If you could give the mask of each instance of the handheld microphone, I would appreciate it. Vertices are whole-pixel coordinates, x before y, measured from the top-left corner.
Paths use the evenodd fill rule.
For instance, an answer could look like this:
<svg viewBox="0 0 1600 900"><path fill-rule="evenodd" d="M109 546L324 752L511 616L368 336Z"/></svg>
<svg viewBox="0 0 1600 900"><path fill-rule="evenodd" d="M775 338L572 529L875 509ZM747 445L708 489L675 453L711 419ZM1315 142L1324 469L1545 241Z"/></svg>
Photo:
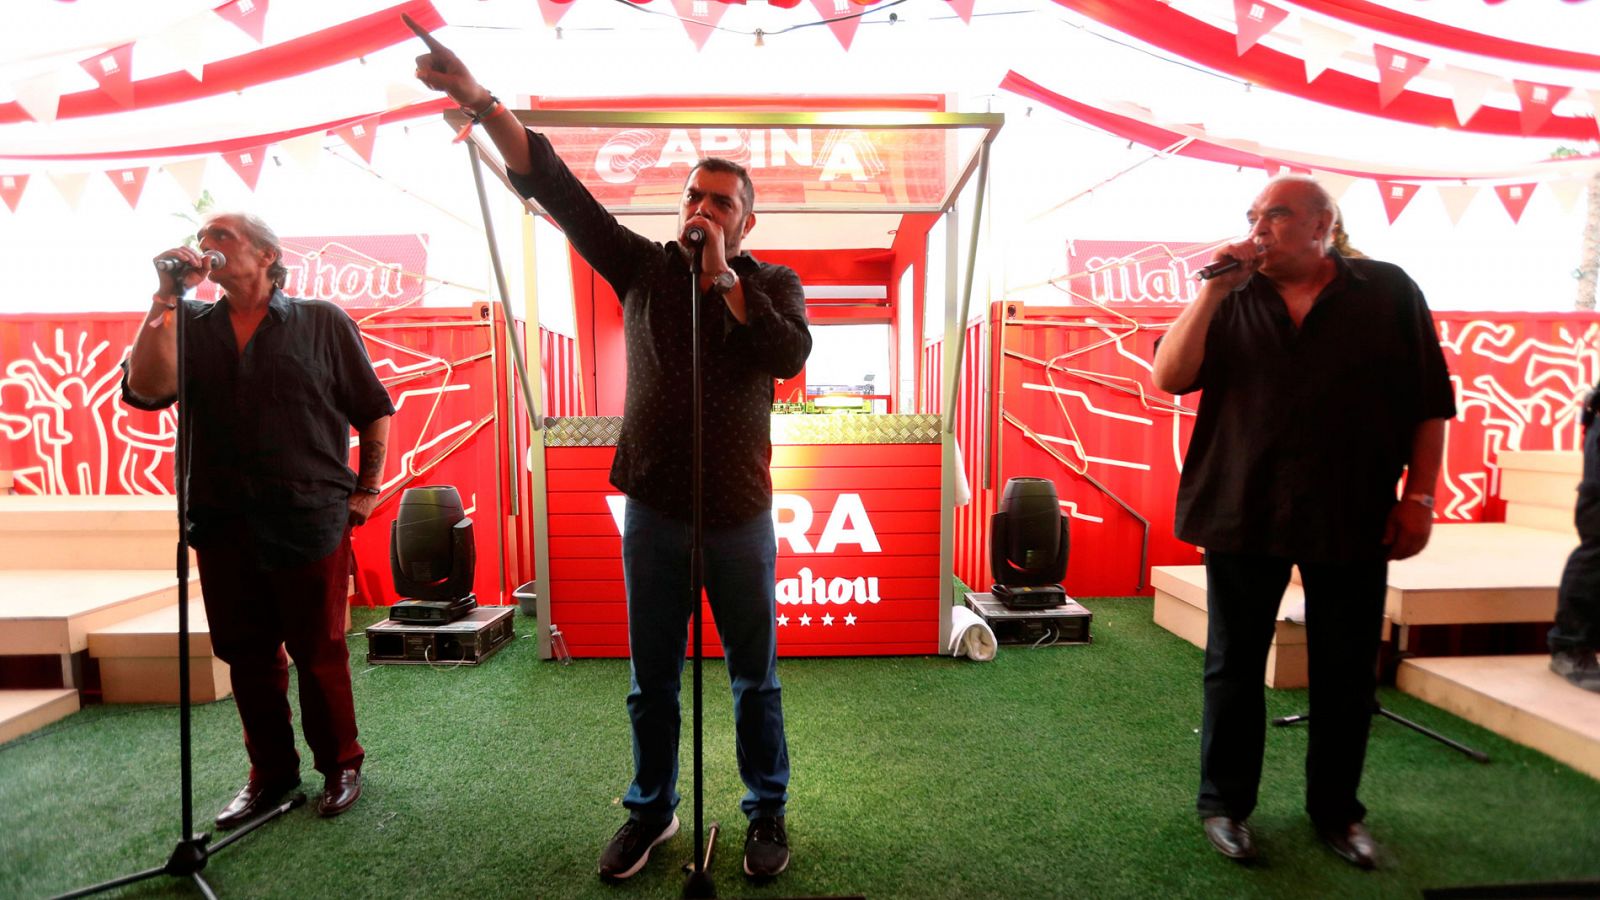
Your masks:
<svg viewBox="0 0 1600 900"><path fill-rule="evenodd" d="M175 274L181 274L191 268L190 264L183 259L171 257L163 257L154 260L154 266L157 271ZM223 267L226 262L225 256L216 250L209 250L202 254L210 269L218 269Z"/></svg>
<svg viewBox="0 0 1600 900"><path fill-rule="evenodd" d="M1237 259L1229 258L1215 262L1200 269L1194 277L1198 280L1208 280L1225 273L1233 271L1239 268L1241 264Z"/></svg>
<svg viewBox="0 0 1600 900"><path fill-rule="evenodd" d="M697 248L703 246L706 240L707 234L706 230L700 226L690 225L684 233L684 241L686 245Z"/></svg>

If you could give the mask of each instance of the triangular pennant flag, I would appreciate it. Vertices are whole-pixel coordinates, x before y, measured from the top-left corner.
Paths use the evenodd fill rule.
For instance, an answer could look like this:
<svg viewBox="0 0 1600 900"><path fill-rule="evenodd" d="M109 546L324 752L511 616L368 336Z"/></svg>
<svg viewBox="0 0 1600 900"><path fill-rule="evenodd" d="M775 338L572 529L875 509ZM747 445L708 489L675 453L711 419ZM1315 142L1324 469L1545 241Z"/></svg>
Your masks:
<svg viewBox="0 0 1600 900"><path fill-rule="evenodd" d="M811 0L812 4L844 49L848 51L861 21L858 11L853 8L852 0Z"/></svg>
<svg viewBox="0 0 1600 900"><path fill-rule="evenodd" d="M403 81L389 81L384 86L384 110L396 110L416 103L437 99L439 94L422 89L416 79L407 79Z"/></svg>
<svg viewBox="0 0 1600 900"><path fill-rule="evenodd" d="M1287 17L1287 11L1258 0L1234 0L1234 6L1237 30L1236 37L1236 53L1241 56Z"/></svg>
<svg viewBox="0 0 1600 900"><path fill-rule="evenodd" d="M225 27L207 10L181 20L155 34L139 39L135 46L142 71L168 71L178 69L188 72L196 80L202 80L204 67L213 50L213 42L210 38L210 28Z"/></svg>
<svg viewBox="0 0 1600 900"><path fill-rule="evenodd" d="M316 168L322 161L324 156L324 140L327 132L318 131L279 142L276 146L288 155L295 164L302 169L309 170Z"/></svg>
<svg viewBox="0 0 1600 900"><path fill-rule="evenodd" d="M264 27L268 9L268 0L234 0L212 11L219 16L242 29L258 43L264 43Z"/></svg>
<svg viewBox="0 0 1600 900"><path fill-rule="evenodd" d="M1501 185L1495 186L1494 190L1512 219L1517 224L1536 186L1536 183L1519 184Z"/></svg>
<svg viewBox="0 0 1600 900"><path fill-rule="evenodd" d="M28 175L24 174L0 176L0 197L14 213L29 179Z"/></svg>
<svg viewBox="0 0 1600 900"><path fill-rule="evenodd" d="M35 121L47 124L56 121L59 99L62 93L59 76L52 70L14 83L13 88L17 103Z"/></svg>
<svg viewBox="0 0 1600 900"><path fill-rule="evenodd" d="M1389 223L1393 224L1418 190L1417 184L1378 180L1377 185L1379 189Z"/></svg>
<svg viewBox="0 0 1600 900"><path fill-rule="evenodd" d="M142 191L148 172L148 167L136 167L138 168L117 169L106 171L108 176L128 203L131 208L135 208Z"/></svg>
<svg viewBox="0 0 1600 900"><path fill-rule="evenodd" d="M1351 46L1355 40L1353 35L1317 23L1301 17L1300 25L1307 83L1313 81Z"/></svg>
<svg viewBox="0 0 1600 900"><path fill-rule="evenodd" d="M366 163L371 164L377 126L381 118L381 114L375 114L339 128L332 129L332 133L344 140Z"/></svg>
<svg viewBox="0 0 1600 900"><path fill-rule="evenodd" d="M71 210L76 210L88 177L88 173L80 172L76 173L50 173L49 178L56 189Z"/></svg>
<svg viewBox="0 0 1600 900"><path fill-rule="evenodd" d="M1554 105L1571 92L1572 88L1513 79L1513 85L1521 103L1520 118L1520 126L1524 135L1530 135L1538 131L1551 116Z"/></svg>
<svg viewBox="0 0 1600 900"><path fill-rule="evenodd" d="M1278 177L1280 175L1311 175L1311 170L1305 167L1269 158L1263 158L1263 165L1269 179Z"/></svg>
<svg viewBox="0 0 1600 900"><path fill-rule="evenodd" d="M1576 179L1566 179L1547 183L1563 211L1570 214L1575 210L1578 199L1583 189L1583 182Z"/></svg>
<svg viewBox="0 0 1600 900"><path fill-rule="evenodd" d="M550 28L554 28L562 18L574 5L573 0L539 0L538 4L542 14L545 25Z"/></svg>
<svg viewBox="0 0 1600 900"><path fill-rule="evenodd" d="M728 8L726 3L709 0L672 0L672 4L697 50L702 49Z"/></svg>
<svg viewBox="0 0 1600 900"><path fill-rule="evenodd" d="M222 153L222 157L238 175L250 190L254 191L258 181L267 144L256 147Z"/></svg>
<svg viewBox="0 0 1600 900"><path fill-rule="evenodd" d="M1398 51L1375 43L1373 49L1379 75L1379 100L1380 108L1388 105L1404 90L1405 86L1427 66L1430 59L1407 52Z"/></svg>
<svg viewBox="0 0 1600 900"><path fill-rule="evenodd" d="M1451 86L1451 100L1458 123L1464 126L1477 112L1489 92L1503 83L1503 79L1494 75L1447 64L1436 76Z"/></svg>
<svg viewBox="0 0 1600 900"><path fill-rule="evenodd" d="M976 0L947 0L948 4L957 14L960 19L966 24L970 24L974 6Z"/></svg>
<svg viewBox="0 0 1600 900"><path fill-rule="evenodd" d="M1467 207L1478 194L1480 189L1475 185L1464 184L1460 185L1440 185L1437 189L1452 223L1458 225Z"/></svg>
<svg viewBox="0 0 1600 900"><path fill-rule="evenodd" d="M102 90L121 106L128 107L134 105L131 77L132 43L118 46L80 62L80 66L95 80Z"/></svg>
<svg viewBox="0 0 1600 900"><path fill-rule="evenodd" d="M1315 178L1337 203L1356 179L1351 176L1340 173L1318 170L1313 173Z"/></svg>
<svg viewBox="0 0 1600 900"><path fill-rule="evenodd" d="M197 157L191 159L164 164L162 168L178 182L191 202L198 202L202 194L203 186L203 178L207 163L207 157Z"/></svg>

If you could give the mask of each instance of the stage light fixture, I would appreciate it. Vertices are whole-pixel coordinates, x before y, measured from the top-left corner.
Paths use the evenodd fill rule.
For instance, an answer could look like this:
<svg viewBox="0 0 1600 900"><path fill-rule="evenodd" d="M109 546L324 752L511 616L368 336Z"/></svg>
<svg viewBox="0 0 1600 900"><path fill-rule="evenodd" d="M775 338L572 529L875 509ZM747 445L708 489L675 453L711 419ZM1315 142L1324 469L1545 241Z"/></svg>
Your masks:
<svg viewBox="0 0 1600 900"><path fill-rule="evenodd" d="M1005 485L999 510L990 519L990 552L991 572L995 582L990 592L1010 609L1050 608L1065 603L1067 596L1061 585L1066 570L1069 547L1068 519L1061 511L1054 484L1048 479L1032 477L1013 477Z"/></svg>
<svg viewBox="0 0 1600 900"><path fill-rule="evenodd" d="M397 516L391 528L391 567L396 593L407 598L391 606L390 619L435 624L448 623L465 615L478 605L471 590L475 568L475 548L472 519L465 516L458 491L452 485L415 487L407 490L401 499Z"/></svg>

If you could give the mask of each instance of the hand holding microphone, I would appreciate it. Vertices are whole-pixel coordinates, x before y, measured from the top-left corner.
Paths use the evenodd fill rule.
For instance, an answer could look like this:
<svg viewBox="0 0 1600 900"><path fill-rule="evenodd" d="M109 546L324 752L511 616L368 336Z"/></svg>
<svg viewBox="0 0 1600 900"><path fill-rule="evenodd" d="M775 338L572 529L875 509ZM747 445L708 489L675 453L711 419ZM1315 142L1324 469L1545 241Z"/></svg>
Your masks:
<svg viewBox="0 0 1600 900"><path fill-rule="evenodd" d="M158 272L180 275L198 266L190 260L179 256L165 255L154 259L154 266ZM209 250L200 255L201 260L210 271L221 268L227 263L224 255L215 250Z"/></svg>
<svg viewBox="0 0 1600 900"><path fill-rule="evenodd" d="M1217 255L1212 262L1196 272L1194 278L1201 281L1208 281L1244 269L1243 273L1228 279L1230 290L1240 284L1255 271L1257 257L1261 249L1251 241L1247 240L1219 248Z"/></svg>
<svg viewBox="0 0 1600 900"><path fill-rule="evenodd" d="M204 279L207 273L223 267L227 263L224 255L214 249L201 253L189 247L179 247L157 256L152 262L160 281L155 297L156 301L170 308L175 307L177 297ZM170 302L165 298L172 298Z"/></svg>

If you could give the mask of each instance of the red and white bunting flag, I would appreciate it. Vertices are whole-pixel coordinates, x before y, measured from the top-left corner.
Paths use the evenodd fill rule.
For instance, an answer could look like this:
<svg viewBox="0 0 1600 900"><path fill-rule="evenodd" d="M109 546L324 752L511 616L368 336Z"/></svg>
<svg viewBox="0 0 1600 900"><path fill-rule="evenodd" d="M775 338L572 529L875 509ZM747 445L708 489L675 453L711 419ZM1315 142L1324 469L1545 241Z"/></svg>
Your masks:
<svg viewBox="0 0 1600 900"><path fill-rule="evenodd" d="M128 203L131 209L136 207L148 174L148 167L130 168L108 170L106 174Z"/></svg>
<svg viewBox="0 0 1600 900"><path fill-rule="evenodd" d="M1287 17L1287 11L1258 0L1234 0L1234 8L1236 20L1236 53L1241 56Z"/></svg>
<svg viewBox="0 0 1600 900"><path fill-rule="evenodd" d="M121 106L128 107L133 105L133 92L131 84L131 62L133 43L118 46L80 62L80 66L93 78L103 91Z"/></svg>
<svg viewBox="0 0 1600 900"><path fill-rule="evenodd" d="M1523 212L1535 188L1537 183L1524 183L1520 184L1501 185L1495 186L1494 190L1514 223L1518 223Z"/></svg>
<svg viewBox="0 0 1600 900"><path fill-rule="evenodd" d="M863 8L858 7L849 0L811 0L812 4L844 49L848 51L861 21L859 14Z"/></svg>
<svg viewBox="0 0 1600 900"><path fill-rule="evenodd" d="M15 175L0 175L0 197L14 213L29 179L28 174L19 174Z"/></svg>
<svg viewBox="0 0 1600 900"><path fill-rule="evenodd" d="M949 4L965 24L970 24L974 6L976 0L946 0Z"/></svg>
<svg viewBox="0 0 1600 900"><path fill-rule="evenodd" d="M1513 85L1521 104L1519 123L1524 135L1530 135L1538 131L1551 116L1554 105L1571 92L1573 88L1518 80L1513 80Z"/></svg>
<svg viewBox="0 0 1600 900"><path fill-rule="evenodd" d="M1379 96L1380 108L1385 107L1404 91L1406 84L1419 74L1430 63L1428 58L1374 44L1373 49L1379 75Z"/></svg>
<svg viewBox="0 0 1600 900"><path fill-rule="evenodd" d="M1300 17L1299 19L1307 83L1312 82L1326 69L1334 63L1355 41L1354 35Z"/></svg>
<svg viewBox="0 0 1600 900"><path fill-rule="evenodd" d="M537 0L546 27L554 28L565 14L575 5L573 0Z"/></svg>
<svg viewBox="0 0 1600 900"><path fill-rule="evenodd" d="M56 121L59 101L62 91L60 85L61 77L56 71L48 71L13 83L12 87L17 102L28 115L37 122L50 123Z"/></svg>
<svg viewBox="0 0 1600 900"><path fill-rule="evenodd" d="M1312 174L1309 168L1269 158L1264 158L1264 167L1269 179L1281 175L1304 175L1308 176Z"/></svg>
<svg viewBox="0 0 1600 900"><path fill-rule="evenodd" d="M1336 202L1340 201L1347 190L1357 180L1352 176L1341 173L1318 170L1312 173L1316 179Z"/></svg>
<svg viewBox="0 0 1600 900"><path fill-rule="evenodd" d="M267 145L263 145L256 147L223 153L222 157L236 173L250 190L254 191L258 181Z"/></svg>
<svg viewBox="0 0 1600 900"><path fill-rule="evenodd" d="M235 0L213 10L219 16L238 27L253 38L258 43L263 43L265 21L268 11L268 0Z"/></svg>
<svg viewBox="0 0 1600 900"><path fill-rule="evenodd" d="M1378 180L1377 184L1389 223L1393 224L1412 199L1418 189L1418 184Z"/></svg>
<svg viewBox="0 0 1600 900"><path fill-rule="evenodd" d="M1549 187L1564 212L1570 214L1575 211L1578 199L1585 186L1585 181L1577 179L1563 179L1547 183Z"/></svg>
<svg viewBox="0 0 1600 900"><path fill-rule="evenodd" d="M1476 113L1483 104L1488 92L1502 86L1503 80L1498 76L1448 64L1435 73L1439 79L1450 85L1452 105L1459 124L1464 126Z"/></svg>
<svg viewBox="0 0 1600 900"><path fill-rule="evenodd" d="M370 165L378 125L382 114L375 114L331 131L340 138L365 161Z"/></svg>
<svg viewBox="0 0 1600 900"><path fill-rule="evenodd" d="M697 50L702 49L714 30L716 25L728 9L728 4L716 0L672 0L673 6Z"/></svg>
<svg viewBox="0 0 1600 900"><path fill-rule="evenodd" d="M1463 184L1461 185L1440 185L1437 189L1452 224L1459 224L1466 209L1481 190L1475 185Z"/></svg>
<svg viewBox="0 0 1600 900"><path fill-rule="evenodd" d="M161 166L180 186L192 202L198 202L202 194L204 174L208 159L202 156L180 161L167 163Z"/></svg>
<svg viewBox="0 0 1600 900"><path fill-rule="evenodd" d="M49 178L52 183L69 208L75 211L78 207L83 190L88 180L88 172L73 172L71 173L49 173Z"/></svg>

